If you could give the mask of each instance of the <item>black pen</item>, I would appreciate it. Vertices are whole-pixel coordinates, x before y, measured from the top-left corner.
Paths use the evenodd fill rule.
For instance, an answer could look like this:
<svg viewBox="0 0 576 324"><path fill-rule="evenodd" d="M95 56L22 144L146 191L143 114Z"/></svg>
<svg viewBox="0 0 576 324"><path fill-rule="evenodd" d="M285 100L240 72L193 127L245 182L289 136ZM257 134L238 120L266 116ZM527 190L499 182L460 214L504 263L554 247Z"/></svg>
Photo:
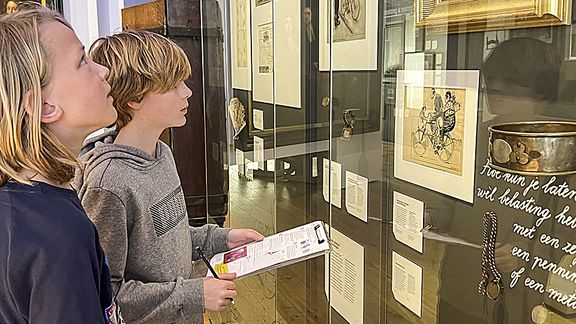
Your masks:
<svg viewBox="0 0 576 324"><path fill-rule="evenodd" d="M209 270L212 274L215 279L220 279L220 278L208 260L199 246L197 246L196 249L201 258L208 268ZM231 304L235 304L233 298L226 298L229 299L231 302Z"/></svg>

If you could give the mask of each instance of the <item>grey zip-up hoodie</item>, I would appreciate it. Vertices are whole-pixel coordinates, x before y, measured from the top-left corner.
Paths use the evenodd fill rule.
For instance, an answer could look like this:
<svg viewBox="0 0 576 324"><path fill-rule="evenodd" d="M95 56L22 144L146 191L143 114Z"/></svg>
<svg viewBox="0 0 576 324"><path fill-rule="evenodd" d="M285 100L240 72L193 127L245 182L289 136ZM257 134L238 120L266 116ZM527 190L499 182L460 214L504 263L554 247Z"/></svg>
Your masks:
<svg viewBox="0 0 576 324"><path fill-rule="evenodd" d="M229 230L212 225L195 228L189 226L184 196L172 153L167 145L158 140L155 157L133 147L113 144L117 131L108 131L103 134L88 140L79 157L84 163L73 184L88 215L98 228L101 244L109 260L113 287L121 313L127 323L203 323L204 300L203 295L203 278L191 279L193 260L200 259L193 247L200 246L209 257L227 249L226 238Z"/></svg>

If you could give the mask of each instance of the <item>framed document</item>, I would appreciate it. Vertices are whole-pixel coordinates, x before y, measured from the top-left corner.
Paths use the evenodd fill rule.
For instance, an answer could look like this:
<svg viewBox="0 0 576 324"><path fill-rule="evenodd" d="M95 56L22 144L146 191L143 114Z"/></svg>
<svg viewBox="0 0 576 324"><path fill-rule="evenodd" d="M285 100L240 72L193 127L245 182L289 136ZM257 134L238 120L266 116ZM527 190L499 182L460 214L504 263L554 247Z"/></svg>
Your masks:
<svg viewBox="0 0 576 324"><path fill-rule="evenodd" d="M251 22L252 35L251 39L252 47L252 78L253 100L266 103L273 103L273 68L269 62L260 62L261 59L266 60L267 55L272 55L273 45L272 25L273 21L272 12L272 3L260 4L255 0L251 0L252 17ZM273 57L268 58L273 62Z"/></svg>
<svg viewBox="0 0 576 324"><path fill-rule="evenodd" d="M300 2L289 0L276 0L267 3L257 0L252 0L253 15L252 20L252 45L253 53L252 57L253 93L253 101L279 105L288 107L301 108L301 19Z"/></svg>
<svg viewBox="0 0 576 324"><path fill-rule="evenodd" d="M320 71L326 71L330 69L330 51L332 47L332 70L336 71L365 70L377 70L378 14L378 7L379 1L369 0L340 0L337 14L332 14L331 0L320 0L319 10L320 20L319 36L320 64ZM332 29L332 45L331 40L330 29Z"/></svg>
<svg viewBox="0 0 576 324"><path fill-rule="evenodd" d="M399 70L397 75L394 176L398 178L453 197L472 203L474 194L474 170L476 143L476 127L479 81L479 71L453 71Z"/></svg>
<svg viewBox="0 0 576 324"><path fill-rule="evenodd" d="M250 22L251 18L250 13L250 0L231 0L231 34L232 47L232 87L238 89L246 90L250 91L252 82L251 69L251 52L250 45L251 41Z"/></svg>

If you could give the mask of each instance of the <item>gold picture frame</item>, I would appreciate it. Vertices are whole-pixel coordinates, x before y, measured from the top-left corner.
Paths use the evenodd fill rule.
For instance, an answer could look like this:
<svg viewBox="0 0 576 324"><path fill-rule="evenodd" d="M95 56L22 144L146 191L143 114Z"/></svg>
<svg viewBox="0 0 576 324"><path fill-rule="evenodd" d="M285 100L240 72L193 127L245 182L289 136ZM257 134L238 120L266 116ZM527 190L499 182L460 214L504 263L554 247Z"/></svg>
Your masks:
<svg viewBox="0 0 576 324"><path fill-rule="evenodd" d="M557 25L570 25L572 0L440 0L414 0L416 16L416 26L420 28L426 28L429 33L458 33L505 29L524 28Z"/></svg>

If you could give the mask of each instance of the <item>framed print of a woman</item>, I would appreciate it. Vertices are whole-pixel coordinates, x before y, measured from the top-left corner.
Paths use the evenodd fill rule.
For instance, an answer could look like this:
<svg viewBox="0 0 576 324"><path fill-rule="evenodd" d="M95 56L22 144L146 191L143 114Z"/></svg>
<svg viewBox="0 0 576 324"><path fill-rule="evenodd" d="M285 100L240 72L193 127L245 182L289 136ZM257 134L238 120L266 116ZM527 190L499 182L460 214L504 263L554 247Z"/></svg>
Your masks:
<svg viewBox="0 0 576 324"><path fill-rule="evenodd" d="M10 14L28 5L35 5L39 4L57 11L63 14L63 7L62 0L0 0L1 7L0 8L0 14Z"/></svg>

